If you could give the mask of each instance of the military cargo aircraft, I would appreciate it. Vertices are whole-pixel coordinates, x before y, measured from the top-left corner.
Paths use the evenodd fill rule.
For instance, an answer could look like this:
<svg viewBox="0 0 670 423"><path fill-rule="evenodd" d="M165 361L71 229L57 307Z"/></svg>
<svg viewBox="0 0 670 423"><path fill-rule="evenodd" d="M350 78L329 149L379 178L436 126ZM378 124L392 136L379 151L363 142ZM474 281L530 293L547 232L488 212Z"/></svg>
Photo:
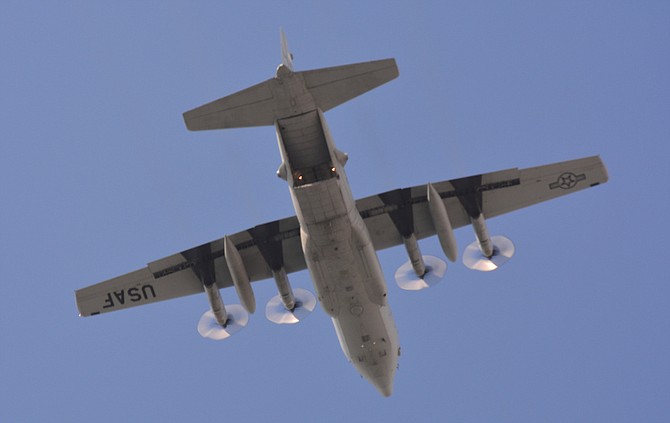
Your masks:
<svg viewBox="0 0 670 423"><path fill-rule="evenodd" d="M515 251L509 238L489 235L485 219L607 182L608 176L604 164L597 156L523 169L516 168L393 190L354 201L345 170L348 156L335 146L323 113L399 76L394 58L306 71L294 71L292 55L281 32L282 60L273 78L184 113L187 129L195 131L257 126L275 126L281 160L277 175L287 182L296 215L262 224L152 262L140 270L75 291L80 316L90 316L198 293L206 292L210 306L198 323L199 334L210 339L225 339L246 325L257 304L250 282L273 278L280 293L266 304L266 316L276 324L297 323L316 307L316 298L309 291L291 287L287 275L308 268L321 307L331 318L344 354L357 370L385 396L391 395L400 352L399 338L387 299L387 287L376 251L403 244L410 259L396 271L395 280L402 289L417 290L432 286L443 277L447 263L436 257L422 255L417 240L436 235L447 258L455 262L458 254L453 230L471 224L476 239L463 253L463 263L474 270L492 271L508 260ZM241 304L224 305L219 289L234 286Z"/></svg>

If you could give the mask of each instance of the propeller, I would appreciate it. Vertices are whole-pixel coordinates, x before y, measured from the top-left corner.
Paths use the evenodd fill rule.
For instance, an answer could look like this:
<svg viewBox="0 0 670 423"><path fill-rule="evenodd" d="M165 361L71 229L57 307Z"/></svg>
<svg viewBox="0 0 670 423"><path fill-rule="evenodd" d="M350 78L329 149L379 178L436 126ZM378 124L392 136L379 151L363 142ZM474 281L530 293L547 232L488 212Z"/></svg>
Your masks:
<svg viewBox="0 0 670 423"><path fill-rule="evenodd" d="M490 238L493 245L493 254L490 258L483 255L480 249L478 241L471 243L465 250L463 254L463 261L464 265L471 269L486 272L495 270L508 261L514 254L515 248L511 240L504 236L494 236Z"/></svg>
<svg viewBox="0 0 670 423"><path fill-rule="evenodd" d="M307 317L314 309L316 305L316 298L310 291L300 288L295 288L293 292L295 300L295 307L291 310L287 309L283 304L280 294L274 297L266 304L266 316L268 320L277 324L295 324Z"/></svg>
<svg viewBox="0 0 670 423"><path fill-rule="evenodd" d="M222 340L228 338L242 329L247 325L249 318L248 312L239 304L230 304L225 307L228 317L228 319L225 326L221 326L217 321L213 313L210 309L204 313L200 319L197 327L198 331L202 337L214 340Z"/></svg>
<svg viewBox="0 0 670 423"><path fill-rule="evenodd" d="M422 256L426 269L426 273L420 278L414 270L411 261L408 261L399 267L395 274L395 279L397 284L401 289L414 291L428 288L435 285L443 278L447 268L446 262L438 257L430 256Z"/></svg>

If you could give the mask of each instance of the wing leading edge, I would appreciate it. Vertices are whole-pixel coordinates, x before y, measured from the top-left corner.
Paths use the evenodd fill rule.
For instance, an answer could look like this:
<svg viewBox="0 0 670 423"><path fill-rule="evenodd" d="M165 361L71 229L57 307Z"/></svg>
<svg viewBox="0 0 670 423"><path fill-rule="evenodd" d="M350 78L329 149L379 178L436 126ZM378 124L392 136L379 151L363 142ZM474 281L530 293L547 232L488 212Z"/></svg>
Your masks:
<svg viewBox="0 0 670 423"><path fill-rule="evenodd" d="M598 156L584 158L524 169L511 169L433 183L447 209L453 229L470 224L470 216L475 217L480 212L489 218L607 182L608 176L606 168ZM219 288L231 287L233 282L224 257L224 239L219 239L150 263L144 268L76 291L76 301L81 316L89 316L203 292L203 271L215 280ZM428 207L426 184L387 192L360 199L355 203L366 224L376 250L403 244L403 237L413 233L419 240L436 234ZM306 266L301 245L298 219L294 216L253 227L229 236L238 250L251 282L272 278L272 271L283 267L287 273L303 270Z"/></svg>

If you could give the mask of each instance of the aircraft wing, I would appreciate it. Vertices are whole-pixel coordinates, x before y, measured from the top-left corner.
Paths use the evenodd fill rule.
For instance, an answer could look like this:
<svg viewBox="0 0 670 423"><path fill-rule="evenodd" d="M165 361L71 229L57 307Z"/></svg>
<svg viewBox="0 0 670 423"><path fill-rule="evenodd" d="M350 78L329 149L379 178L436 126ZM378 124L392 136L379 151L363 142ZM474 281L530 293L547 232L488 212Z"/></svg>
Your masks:
<svg viewBox="0 0 670 423"><path fill-rule="evenodd" d="M475 217L481 212L487 219L496 216L597 185L608 180L607 170L598 156L584 158L524 169L516 168L435 183L433 185L439 193L446 207L451 224L454 229L470 224L470 216ZM403 243L402 237L414 233L419 240L436 234L427 203L427 184L409 188L399 189L357 200L357 207L365 221L376 250L392 247Z"/></svg>
<svg viewBox="0 0 670 423"><path fill-rule="evenodd" d="M489 218L606 182L608 178L606 169L598 156L524 169L511 169L434 183L446 207L453 229L470 224L470 216L476 216L480 211ZM203 292L204 288L194 269L208 269L214 277L219 288L231 287L233 283L224 256L224 240L222 238L150 263L142 269L76 291L77 305L81 316L89 316ZM374 245L377 250L402 244L402 236L414 233L419 240L434 235L435 231L428 207L426 184L409 188L398 189L357 200L356 205L367 226ZM306 266L301 245L298 219L294 216L254 227L228 236L237 247L251 282L272 278L272 270L284 267L287 273L303 270Z"/></svg>
<svg viewBox="0 0 670 423"><path fill-rule="evenodd" d="M224 239L222 238L150 263L142 269L76 291L76 301L81 316L89 316L203 292L203 285L194 270L198 265L212 270L218 287L223 288L232 286L233 282L224 257ZM293 216L254 227L228 236L239 251L251 282L272 278L272 269L278 269L283 265L287 273L298 271L306 268L300 240L298 219Z"/></svg>

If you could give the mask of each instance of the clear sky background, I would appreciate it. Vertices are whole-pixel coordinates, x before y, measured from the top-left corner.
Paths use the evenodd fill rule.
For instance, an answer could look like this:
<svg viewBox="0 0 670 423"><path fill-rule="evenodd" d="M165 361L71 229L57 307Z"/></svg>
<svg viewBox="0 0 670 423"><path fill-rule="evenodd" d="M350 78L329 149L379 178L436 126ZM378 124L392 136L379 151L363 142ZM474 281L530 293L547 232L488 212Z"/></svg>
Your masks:
<svg viewBox="0 0 670 423"><path fill-rule="evenodd" d="M667 421L670 411L669 209L670 199L670 4L666 1L531 1L395 2L201 1L33 2L9 0L0 9L0 421L317 421L596 422ZM328 316L319 308L299 326L278 327L264 319L263 304L276 293L272 280L254 284L259 310L246 329L225 343L201 339L194 326L208 305L204 294L90 318L78 318L73 290L143 267L146 263L201 243L294 213L285 183L274 175L280 161L273 127L197 133L186 130L180 113L273 76L280 59L279 26L284 26L299 70L396 57L401 77L326 114L338 147L351 155L347 169L355 196L361 197L397 188L514 167L527 167L600 153L609 170L610 183L489 221L491 234L505 234L516 243L517 255L497 272L481 274L452 263L442 284L418 293L400 291L392 280L395 269L406 260L403 247L380 252L403 352L392 398L382 398L345 360ZM443 255L435 238L420 242L424 253ZM457 230L460 251L475 238L469 228ZM290 275L294 286L312 288L307 272ZM237 302L234 290L224 290L224 301Z"/></svg>

